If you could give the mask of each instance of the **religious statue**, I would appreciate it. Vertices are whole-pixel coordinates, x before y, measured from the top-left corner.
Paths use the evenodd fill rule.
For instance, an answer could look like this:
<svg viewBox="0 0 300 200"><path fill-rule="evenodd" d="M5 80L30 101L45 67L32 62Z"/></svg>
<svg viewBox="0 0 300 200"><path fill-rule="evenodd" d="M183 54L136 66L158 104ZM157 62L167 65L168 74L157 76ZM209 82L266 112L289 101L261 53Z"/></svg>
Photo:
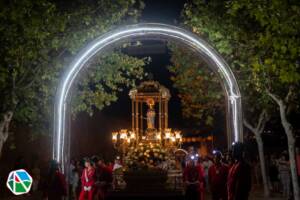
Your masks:
<svg viewBox="0 0 300 200"><path fill-rule="evenodd" d="M155 129L155 111L153 107L154 107L154 103L155 104L153 99L149 99L147 102L147 103L149 107L147 113L147 129Z"/></svg>

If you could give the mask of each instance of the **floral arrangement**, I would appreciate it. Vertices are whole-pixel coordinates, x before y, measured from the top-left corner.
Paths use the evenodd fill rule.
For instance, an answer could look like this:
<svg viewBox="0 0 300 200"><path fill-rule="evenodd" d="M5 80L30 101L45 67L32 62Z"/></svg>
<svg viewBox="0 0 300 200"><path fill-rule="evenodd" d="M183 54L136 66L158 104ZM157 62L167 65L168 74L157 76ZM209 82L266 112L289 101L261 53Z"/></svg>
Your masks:
<svg viewBox="0 0 300 200"><path fill-rule="evenodd" d="M168 158L167 153L159 144L145 143L140 143L135 147L131 147L129 150L125 159L125 162L128 169L137 169L135 170L142 169L161 169L165 168L163 166L165 162Z"/></svg>

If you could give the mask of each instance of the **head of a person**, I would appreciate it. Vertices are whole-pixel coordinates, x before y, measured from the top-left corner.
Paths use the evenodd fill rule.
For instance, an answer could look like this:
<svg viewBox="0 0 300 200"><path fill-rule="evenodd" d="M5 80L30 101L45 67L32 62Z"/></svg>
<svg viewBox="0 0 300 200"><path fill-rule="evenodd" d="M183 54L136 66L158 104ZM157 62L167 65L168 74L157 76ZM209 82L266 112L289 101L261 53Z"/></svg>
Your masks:
<svg viewBox="0 0 300 200"><path fill-rule="evenodd" d="M187 166L190 167L195 166L195 161L193 159L189 159L187 163Z"/></svg>
<svg viewBox="0 0 300 200"><path fill-rule="evenodd" d="M82 167L82 162L79 160L77 160L76 163L76 167L78 168Z"/></svg>
<svg viewBox="0 0 300 200"><path fill-rule="evenodd" d="M191 153L195 152L194 151L194 147L193 146L189 146L188 148L188 152Z"/></svg>
<svg viewBox="0 0 300 200"><path fill-rule="evenodd" d="M93 166L96 167L97 163L98 163L99 157L98 156L94 156L91 158Z"/></svg>
<svg viewBox="0 0 300 200"><path fill-rule="evenodd" d="M223 157L221 152L219 151L215 151L213 155L214 155L214 161L216 164L220 164L222 160Z"/></svg>
<svg viewBox="0 0 300 200"><path fill-rule="evenodd" d="M91 159L87 158L85 158L84 161L84 165L87 169L88 168L92 167L92 163Z"/></svg>
<svg viewBox="0 0 300 200"><path fill-rule="evenodd" d="M71 159L70 162L71 165L75 165L76 163L75 159Z"/></svg>
<svg viewBox="0 0 300 200"><path fill-rule="evenodd" d="M105 164L104 160L101 158L99 158L98 162L97 160L97 165L100 166L104 166Z"/></svg>
<svg viewBox="0 0 300 200"><path fill-rule="evenodd" d="M203 161L201 157L197 157L196 160L197 158L196 162L197 160L197 165L202 165L202 161Z"/></svg>
<svg viewBox="0 0 300 200"><path fill-rule="evenodd" d="M121 162L120 157L118 155L115 160L115 164L120 164Z"/></svg>
<svg viewBox="0 0 300 200"><path fill-rule="evenodd" d="M50 168L49 172L50 174L54 174L58 171L60 170L58 162L55 160L51 160L50 163Z"/></svg>
<svg viewBox="0 0 300 200"><path fill-rule="evenodd" d="M245 152L245 148L243 143L239 142L235 143L234 143L232 147L232 155L233 159L238 161L242 160Z"/></svg>
<svg viewBox="0 0 300 200"><path fill-rule="evenodd" d="M288 161L288 155L284 153L282 153L280 157L280 160L283 161Z"/></svg>

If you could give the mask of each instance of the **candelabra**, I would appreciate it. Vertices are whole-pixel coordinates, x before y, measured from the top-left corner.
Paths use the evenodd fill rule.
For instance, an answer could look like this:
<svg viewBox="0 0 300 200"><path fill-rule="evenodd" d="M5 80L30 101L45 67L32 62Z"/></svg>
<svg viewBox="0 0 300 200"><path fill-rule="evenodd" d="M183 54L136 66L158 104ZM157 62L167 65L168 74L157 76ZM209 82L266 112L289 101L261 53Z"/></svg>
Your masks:
<svg viewBox="0 0 300 200"><path fill-rule="evenodd" d="M129 147L135 145L136 140L136 136L134 132L133 131L129 131L126 129L122 129L118 132L112 132L112 140L114 147L118 152L122 152L123 157L124 157Z"/></svg>
<svg viewBox="0 0 300 200"><path fill-rule="evenodd" d="M163 133L159 132L158 131L154 133L154 137L149 138L145 135L144 135L140 137L137 136L134 131L129 131L126 129L121 129L120 131L116 132L112 132L112 140L114 147L117 151L122 153L123 156L125 156L127 152L129 147L134 147L138 144L143 143L156 143L160 144L165 148L168 150L172 151L181 147L182 139L181 131L172 131L172 129L168 128Z"/></svg>

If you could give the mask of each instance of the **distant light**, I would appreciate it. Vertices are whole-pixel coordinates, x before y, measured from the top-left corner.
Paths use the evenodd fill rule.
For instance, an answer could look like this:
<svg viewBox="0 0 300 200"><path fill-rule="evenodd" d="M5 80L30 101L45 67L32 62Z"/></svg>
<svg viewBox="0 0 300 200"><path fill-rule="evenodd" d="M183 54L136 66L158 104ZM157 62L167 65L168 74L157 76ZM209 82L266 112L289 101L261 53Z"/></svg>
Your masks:
<svg viewBox="0 0 300 200"><path fill-rule="evenodd" d="M195 156L192 155L191 158L193 161L195 158Z"/></svg>

